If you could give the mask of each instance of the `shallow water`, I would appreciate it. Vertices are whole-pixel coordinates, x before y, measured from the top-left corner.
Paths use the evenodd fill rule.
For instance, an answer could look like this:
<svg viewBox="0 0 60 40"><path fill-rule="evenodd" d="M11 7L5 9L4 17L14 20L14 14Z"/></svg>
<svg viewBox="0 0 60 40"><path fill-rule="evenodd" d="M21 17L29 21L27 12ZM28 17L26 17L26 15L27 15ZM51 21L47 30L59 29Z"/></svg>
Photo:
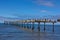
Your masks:
<svg viewBox="0 0 60 40"><path fill-rule="evenodd" d="M59 25L55 25L55 32L52 32L52 26L50 25L48 26L47 24L46 28L46 32L43 32L43 25L41 25L41 32L36 32L38 31L34 32L36 31L30 32L25 30L22 30L17 26L8 25L0 24L0 40L60 40L60 30L59 32L60 28ZM36 26L35 29L36 30L37 30L36 27L37 29L37 25L34 26Z"/></svg>

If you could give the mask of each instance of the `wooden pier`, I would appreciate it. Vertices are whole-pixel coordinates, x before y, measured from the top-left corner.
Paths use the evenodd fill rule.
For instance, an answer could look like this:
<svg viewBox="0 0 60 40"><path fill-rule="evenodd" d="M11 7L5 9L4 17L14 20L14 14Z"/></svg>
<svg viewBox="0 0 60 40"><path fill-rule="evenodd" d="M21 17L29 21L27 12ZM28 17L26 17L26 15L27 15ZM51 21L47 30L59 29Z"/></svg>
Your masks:
<svg viewBox="0 0 60 40"><path fill-rule="evenodd" d="M30 19L28 20L23 20L11 21L4 21L4 24L14 25L18 25L23 28L30 29L33 31L35 29L34 24L34 23L38 23L37 31L38 29L39 33L41 28L40 27L41 22L42 23L44 23L44 30L43 28L44 32L46 31L45 24L48 23L52 23L53 25L52 26L52 30L54 33L54 24L57 22L53 20L46 20L48 19L40 20L42 19L38 20L34 20ZM33 25L31 25L29 27L29 23Z"/></svg>

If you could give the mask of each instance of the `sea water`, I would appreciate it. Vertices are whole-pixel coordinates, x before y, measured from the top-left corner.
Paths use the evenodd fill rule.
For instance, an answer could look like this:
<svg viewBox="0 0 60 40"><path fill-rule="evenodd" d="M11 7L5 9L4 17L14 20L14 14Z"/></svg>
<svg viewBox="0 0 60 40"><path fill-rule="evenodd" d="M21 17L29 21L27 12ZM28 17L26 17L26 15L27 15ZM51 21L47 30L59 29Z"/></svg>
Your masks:
<svg viewBox="0 0 60 40"><path fill-rule="evenodd" d="M55 25L54 28L54 32L52 32L53 26L51 25L46 25L45 28L46 28L45 33L43 29L44 29L44 25L42 23L40 26L40 32L37 31L37 29L38 25L36 23L34 26L35 28L33 32L30 32L25 30L21 30L19 26L10 25L0 24L0 40L60 40L60 25ZM31 25L33 24L28 24Z"/></svg>

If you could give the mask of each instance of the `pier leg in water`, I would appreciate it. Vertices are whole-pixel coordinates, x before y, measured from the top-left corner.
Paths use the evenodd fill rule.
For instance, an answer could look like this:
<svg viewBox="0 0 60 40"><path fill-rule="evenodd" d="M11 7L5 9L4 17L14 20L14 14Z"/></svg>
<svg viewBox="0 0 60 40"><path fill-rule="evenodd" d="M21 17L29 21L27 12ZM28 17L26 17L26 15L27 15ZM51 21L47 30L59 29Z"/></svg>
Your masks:
<svg viewBox="0 0 60 40"><path fill-rule="evenodd" d="M23 29L24 27L24 23L21 24L23 24L22 27Z"/></svg>
<svg viewBox="0 0 60 40"><path fill-rule="evenodd" d="M40 21L38 24L38 31L40 31Z"/></svg>
<svg viewBox="0 0 60 40"><path fill-rule="evenodd" d="M27 29L29 29L29 25L28 27L29 24L27 22Z"/></svg>
<svg viewBox="0 0 60 40"><path fill-rule="evenodd" d="M25 22L24 24L24 29L25 27Z"/></svg>
<svg viewBox="0 0 60 40"><path fill-rule="evenodd" d="M32 25L32 30L34 30L34 21Z"/></svg>
<svg viewBox="0 0 60 40"><path fill-rule="evenodd" d="M21 24L20 22L20 26L21 28Z"/></svg>
<svg viewBox="0 0 60 40"><path fill-rule="evenodd" d="M28 28L26 26L27 24L25 22L24 27L24 28Z"/></svg>
<svg viewBox="0 0 60 40"><path fill-rule="evenodd" d="M46 29L45 28L45 21L44 24L44 33Z"/></svg>
<svg viewBox="0 0 60 40"><path fill-rule="evenodd" d="M20 26L21 28L21 24L20 22Z"/></svg>
<svg viewBox="0 0 60 40"><path fill-rule="evenodd" d="M31 24L30 22L29 28L31 29Z"/></svg>
<svg viewBox="0 0 60 40"><path fill-rule="evenodd" d="M54 22L53 24L53 33L54 31Z"/></svg>
<svg viewBox="0 0 60 40"><path fill-rule="evenodd" d="M22 29L23 27L23 22L22 24Z"/></svg>

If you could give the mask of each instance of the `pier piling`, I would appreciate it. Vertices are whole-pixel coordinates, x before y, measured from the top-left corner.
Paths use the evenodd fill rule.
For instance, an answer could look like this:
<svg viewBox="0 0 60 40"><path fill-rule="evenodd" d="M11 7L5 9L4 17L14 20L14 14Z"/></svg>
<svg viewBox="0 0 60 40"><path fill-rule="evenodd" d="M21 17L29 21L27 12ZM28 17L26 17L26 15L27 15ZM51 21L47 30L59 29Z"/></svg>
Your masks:
<svg viewBox="0 0 60 40"><path fill-rule="evenodd" d="M34 30L34 22L32 22L32 30Z"/></svg>
<svg viewBox="0 0 60 40"><path fill-rule="evenodd" d="M38 22L38 31L40 31L40 22Z"/></svg>
<svg viewBox="0 0 60 40"><path fill-rule="evenodd" d="M13 25L17 26L15 25L22 27L20 28L24 28L31 29L33 31L35 29L34 24L36 21L38 23L38 27L37 28L39 32L41 28L40 27L40 23L43 22L44 24L44 29L43 27L44 33L46 31L45 24L46 23L53 23L53 27L52 30L54 33L54 23L56 23L56 21L44 19L45 20L38 19L36 20L23 20L11 21L4 21L4 25L5 24L9 25L8 24ZM20 22L20 26L19 24ZM31 25L31 23L32 23L32 24Z"/></svg>
<svg viewBox="0 0 60 40"><path fill-rule="evenodd" d="M53 23L53 33L54 31L54 21Z"/></svg>
<svg viewBox="0 0 60 40"><path fill-rule="evenodd" d="M45 21L44 24L44 33L46 29L45 28Z"/></svg>

